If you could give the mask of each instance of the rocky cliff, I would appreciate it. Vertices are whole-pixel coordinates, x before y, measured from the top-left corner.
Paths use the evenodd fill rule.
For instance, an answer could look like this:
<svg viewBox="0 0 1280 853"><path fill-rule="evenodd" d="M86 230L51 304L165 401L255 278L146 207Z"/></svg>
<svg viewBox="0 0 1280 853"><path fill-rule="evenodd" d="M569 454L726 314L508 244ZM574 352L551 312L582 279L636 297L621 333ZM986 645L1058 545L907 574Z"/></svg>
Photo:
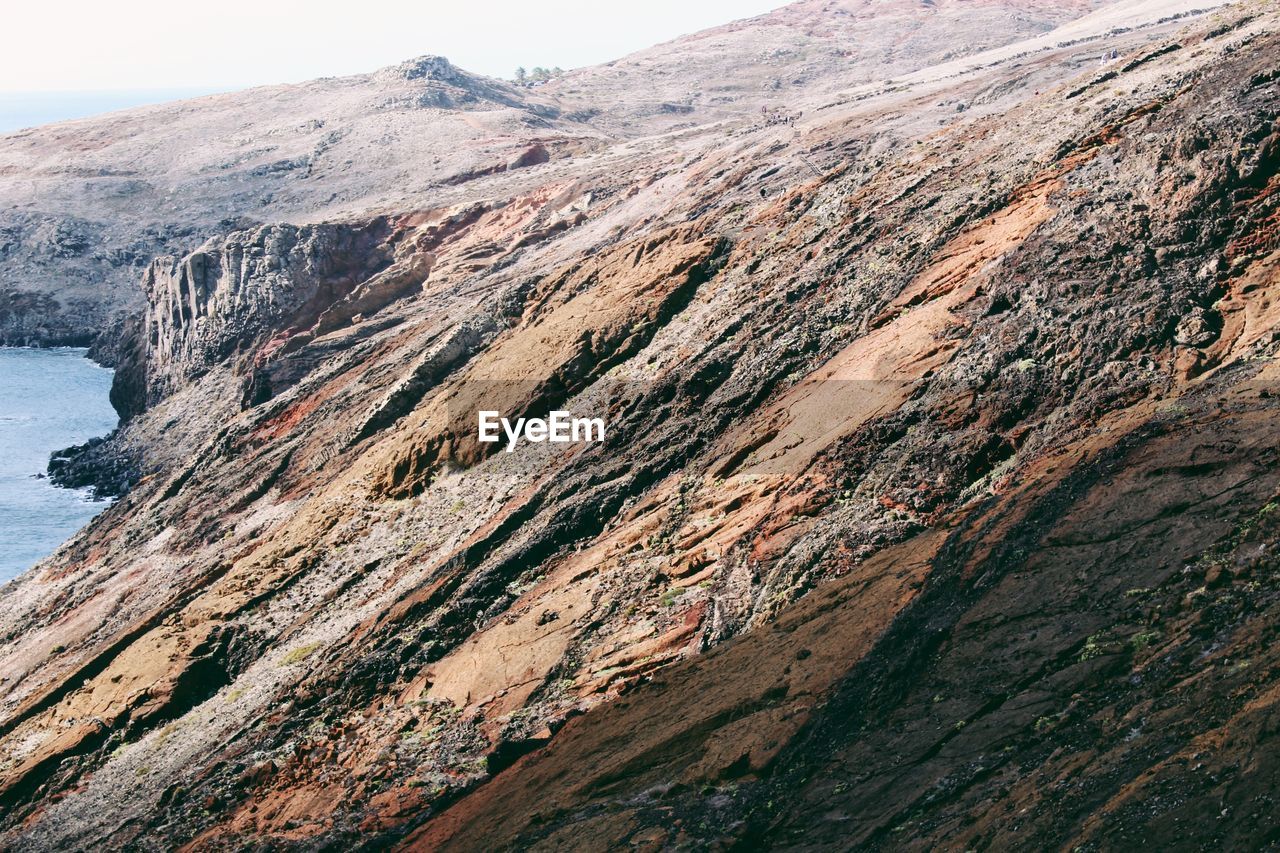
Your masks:
<svg viewBox="0 0 1280 853"><path fill-rule="evenodd" d="M1275 841L1278 568L1277 290L1280 286L1280 8L1269 2L1211 8L1154 0L1093 9L1031 2L975 5L1049 31L954 58L925 51L892 78L795 88L783 121L758 110L621 140L529 159L448 185L424 205L287 225L237 227L143 271L148 306L128 332L117 392L133 417L97 454L135 465L133 489L56 555L0 591L0 836L11 847L536 849L817 847L822 848L1263 847ZM476 410L526 415L560 407L608 419L605 443L502 450L475 440ZM953 27L963 4L801 4L704 38L761 38L781 21L840 22L878 12Z"/></svg>

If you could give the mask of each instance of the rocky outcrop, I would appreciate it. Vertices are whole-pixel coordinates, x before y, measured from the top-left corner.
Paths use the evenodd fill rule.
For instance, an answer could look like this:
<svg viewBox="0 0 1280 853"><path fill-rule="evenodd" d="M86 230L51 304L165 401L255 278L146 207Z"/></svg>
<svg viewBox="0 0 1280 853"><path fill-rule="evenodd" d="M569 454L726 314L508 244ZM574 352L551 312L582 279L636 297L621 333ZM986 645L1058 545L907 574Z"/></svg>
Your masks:
<svg viewBox="0 0 1280 853"><path fill-rule="evenodd" d="M360 220L239 230L147 273L152 302L119 391L141 403L105 451L140 453L144 477L71 544L0 593L0 838L22 849L360 845L407 849L812 847L823 848L1265 846L1277 831L1267 805L1280 757L1271 746L1280 468L1276 445L1278 98L1271 67L1280 43L1280 10L1230 7L1206 17L1164 0L1098 16L967 65L924 69L890 86L813 95L796 125L747 118L610 152L556 159L450 186L450 202ZM491 406L515 417L558 406L608 419L605 443L495 450L476 441L472 417Z"/></svg>
<svg viewBox="0 0 1280 853"><path fill-rule="evenodd" d="M388 222L379 219L362 226L267 226L213 240L183 259L159 258L145 273L141 282L150 304L141 330L146 342L144 360L139 366L146 380L126 376L120 381L145 387L145 405L151 405L226 360L243 361L246 354L256 354L271 338L307 332L328 308L391 264Z"/></svg>
<svg viewBox="0 0 1280 853"><path fill-rule="evenodd" d="M4 329L3 346L26 346L40 344L55 345L86 345L92 338L74 321L67 325L63 317L62 305L50 295L11 290L0 295L0 322Z"/></svg>

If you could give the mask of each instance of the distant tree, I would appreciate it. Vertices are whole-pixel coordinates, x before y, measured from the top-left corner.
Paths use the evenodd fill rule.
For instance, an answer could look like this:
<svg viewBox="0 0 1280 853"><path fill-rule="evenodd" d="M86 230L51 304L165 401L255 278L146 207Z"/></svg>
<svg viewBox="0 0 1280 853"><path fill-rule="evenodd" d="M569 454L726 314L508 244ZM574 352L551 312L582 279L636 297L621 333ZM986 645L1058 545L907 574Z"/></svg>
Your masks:
<svg viewBox="0 0 1280 853"><path fill-rule="evenodd" d="M528 73L524 67L520 65L515 71L514 80L517 84L524 85L528 79Z"/></svg>
<svg viewBox="0 0 1280 853"><path fill-rule="evenodd" d="M551 78L551 72L547 69L537 65L531 72L531 79L535 82L545 82Z"/></svg>
<svg viewBox="0 0 1280 853"><path fill-rule="evenodd" d="M563 76L564 71L561 67L557 66L552 68L550 73L556 77Z"/></svg>

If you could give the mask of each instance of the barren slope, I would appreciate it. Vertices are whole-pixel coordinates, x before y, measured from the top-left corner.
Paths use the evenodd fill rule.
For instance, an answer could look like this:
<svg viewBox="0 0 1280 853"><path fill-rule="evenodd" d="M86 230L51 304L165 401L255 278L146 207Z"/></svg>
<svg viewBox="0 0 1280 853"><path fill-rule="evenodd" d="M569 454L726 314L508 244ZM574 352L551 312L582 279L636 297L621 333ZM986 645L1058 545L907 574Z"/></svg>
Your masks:
<svg viewBox="0 0 1280 853"><path fill-rule="evenodd" d="M1276 365L1280 206L1280 8L1266 2L1183 16L1184 4L1147 2L1073 23L1060 34L842 92L814 91L795 125L755 120L679 129L468 181L453 202L340 220L236 229L145 269L148 308L126 337L116 395L134 416L114 439L78 460L78 476L143 479L74 541L0 594L0 838L11 847L319 847L357 844L475 850L758 845L828 848L1258 846L1274 842L1277 546ZM508 455L474 441L475 409L534 415L556 407L608 416L603 446L527 445Z"/></svg>
<svg viewBox="0 0 1280 853"><path fill-rule="evenodd" d="M646 51L607 66L578 70L549 85L528 90L463 72L439 57L424 57L366 75L247 90L0 135L0 343L97 342L100 358L113 359L122 319L143 310L136 280L154 255L194 251L206 238L259 223L309 222L435 207L493 195L468 184L477 177L549 160L569 159L630 139L721 120L754 121L763 105L790 108L793 102L1018 40L1079 15L1098 2L873 2L805 3ZM515 181L506 181L500 195L513 193Z"/></svg>

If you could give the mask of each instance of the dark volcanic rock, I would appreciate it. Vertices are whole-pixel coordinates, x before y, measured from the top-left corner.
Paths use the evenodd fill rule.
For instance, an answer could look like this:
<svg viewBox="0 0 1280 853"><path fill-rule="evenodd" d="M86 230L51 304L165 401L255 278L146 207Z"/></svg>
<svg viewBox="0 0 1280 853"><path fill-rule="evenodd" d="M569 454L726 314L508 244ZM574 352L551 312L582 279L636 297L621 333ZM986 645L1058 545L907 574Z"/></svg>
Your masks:
<svg viewBox="0 0 1280 853"><path fill-rule="evenodd" d="M66 488L91 488L95 498L99 499L123 495L140 477L140 460L126 458L119 447L111 445L103 446L108 439L94 438L82 445L74 446L52 453L48 467L48 474L53 484Z"/></svg>

